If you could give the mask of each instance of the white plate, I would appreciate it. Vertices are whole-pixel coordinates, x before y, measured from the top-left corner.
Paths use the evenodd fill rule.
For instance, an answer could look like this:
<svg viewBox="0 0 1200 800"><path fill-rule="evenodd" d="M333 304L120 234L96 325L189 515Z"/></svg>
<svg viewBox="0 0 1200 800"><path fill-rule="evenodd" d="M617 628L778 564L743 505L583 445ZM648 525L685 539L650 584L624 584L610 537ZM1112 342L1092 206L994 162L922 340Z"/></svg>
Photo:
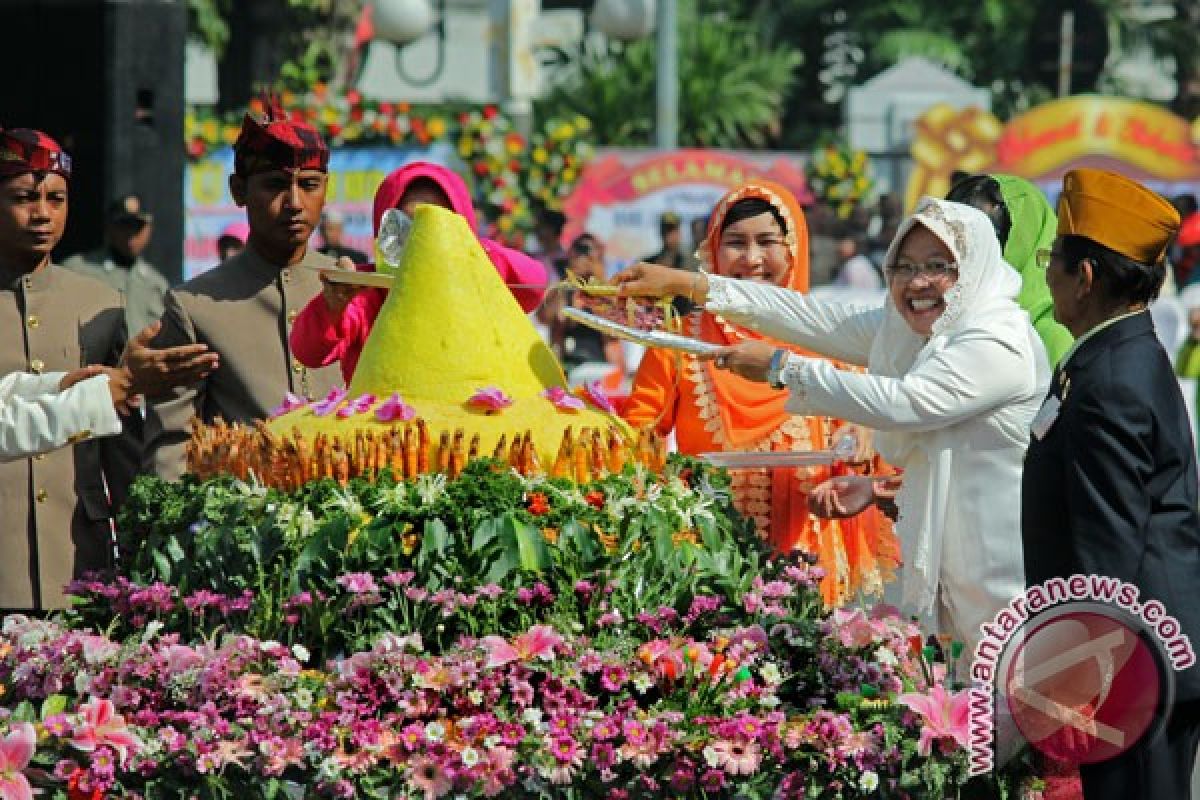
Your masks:
<svg viewBox="0 0 1200 800"><path fill-rule="evenodd" d="M723 346L684 336L661 331L645 331L618 323L576 308L568 308L563 311L564 316L612 337L629 341L648 347L672 349L696 355L705 355L720 351Z"/></svg>
<svg viewBox="0 0 1200 800"><path fill-rule="evenodd" d="M327 267L321 267L306 265L301 266L324 275L327 279L334 283L389 289L393 287L393 279L391 275L375 272L363 272Z"/></svg>

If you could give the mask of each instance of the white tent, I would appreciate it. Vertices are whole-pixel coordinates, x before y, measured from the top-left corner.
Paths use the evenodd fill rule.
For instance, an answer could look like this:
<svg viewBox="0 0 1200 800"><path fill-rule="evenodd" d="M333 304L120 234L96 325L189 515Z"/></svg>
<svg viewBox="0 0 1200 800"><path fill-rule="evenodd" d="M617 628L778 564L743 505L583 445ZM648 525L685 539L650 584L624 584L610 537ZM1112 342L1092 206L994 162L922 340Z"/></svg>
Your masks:
<svg viewBox="0 0 1200 800"><path fill-rule="evenodd" d="M907 152L912 138L912 124L930 107L941 102L958 108L977 107L990 111L990 93L985 89L977 88L943 68L924 58L910 57L885 70L860 86L849 90L845 107L847 130L851 146L875 154Z"/></svg>

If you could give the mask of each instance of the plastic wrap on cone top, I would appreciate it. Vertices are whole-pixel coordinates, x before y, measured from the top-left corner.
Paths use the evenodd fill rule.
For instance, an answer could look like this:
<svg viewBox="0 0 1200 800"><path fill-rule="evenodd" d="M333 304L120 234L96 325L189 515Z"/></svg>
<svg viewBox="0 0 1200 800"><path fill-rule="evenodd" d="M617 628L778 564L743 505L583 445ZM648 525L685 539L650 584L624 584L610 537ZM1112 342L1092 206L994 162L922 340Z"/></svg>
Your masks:
<svg viewBox="0 0 1200 800"><path fill-rule="evenodd" d="M490 454L503 434L509 441L528 430L542 465L553 464L566 429L619 430L628 440L629 428L617 417L589 406L581 410L564 410L543 395L548 389L566 389L564 371L501 279L463 217L437 206L418 206L399 266L380 265L380 269L395 274L395 283L381 309L362 352L345 401L373 394L380 404L397 392L426 423L434 442L444 432L463 430L468 441L478 433L480 454ZM319 433L353 436L356 431L382 431L397 423L380 422L372 409L340 418L335 412L319 416L306 406L276 418L268 427L278 435L297 429L309 440ZM483 389L497 389L512 400L511 405L495 411L469 403L470 398Z"/></svg>

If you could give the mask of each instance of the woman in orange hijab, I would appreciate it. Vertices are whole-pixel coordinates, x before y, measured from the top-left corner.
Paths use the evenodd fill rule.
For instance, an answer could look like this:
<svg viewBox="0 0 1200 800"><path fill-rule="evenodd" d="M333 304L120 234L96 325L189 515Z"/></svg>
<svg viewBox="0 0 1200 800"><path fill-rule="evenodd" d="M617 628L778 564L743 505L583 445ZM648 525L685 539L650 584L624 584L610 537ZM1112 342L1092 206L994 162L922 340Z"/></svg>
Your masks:
<svg viewBox="0 0 1200 800"><path fill-rule="evenodd" d="M747 380L693 356L666 350L649 350L642 360L623 414L634 427L652 427L663 436L674 430L679 451L690 454L720 450L808 450L829 448L841 421L820 417L795 417L784 409L787 393ZM798 549L815 554L827 574L820 587L827 605L841 605L861 591L877 595L899 561L899 547L889 520L874 509L848 520L821 519L809 513L808 492L831 475L828 467L732 471L735 506L755 522L761 534L779 551ZM755 181L729 192L716 206L697 256L707 270L730 277L759 280L805 292L809 289L808 236L803 212L789 190L767 181ZM722 345L763 336L699 309L684 318L684 334Z"/></svg>

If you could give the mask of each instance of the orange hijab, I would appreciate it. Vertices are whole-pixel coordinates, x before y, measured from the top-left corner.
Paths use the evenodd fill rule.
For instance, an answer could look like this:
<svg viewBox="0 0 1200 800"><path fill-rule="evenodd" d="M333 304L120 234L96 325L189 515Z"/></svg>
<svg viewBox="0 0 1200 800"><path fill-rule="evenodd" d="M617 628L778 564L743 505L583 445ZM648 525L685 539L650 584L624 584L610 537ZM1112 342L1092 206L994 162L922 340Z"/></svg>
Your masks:
<svg viewBox="0 0 1200 800"><path fill-rule="evenodd" d="M728 192L718 203L710 218L706 236L697 251L697 256L711 273L723 274L718 256L722 225L730 209L740 201L753 198L767 201L786 222L785 238L791 262L784 286L805 294L809 288L808 234L803 211L793 195L784 187L766 180L756 180ZM791 416L785 409L788 394L770 388L766 383L747 380L729 371L716 368L710 361L702 365L719 401L717 405L730 449L742 449L771 435ZM728 322L707 311L701 314L701 339L731 345L747 338L765 341L800 353L804 351Z"/></svg>

